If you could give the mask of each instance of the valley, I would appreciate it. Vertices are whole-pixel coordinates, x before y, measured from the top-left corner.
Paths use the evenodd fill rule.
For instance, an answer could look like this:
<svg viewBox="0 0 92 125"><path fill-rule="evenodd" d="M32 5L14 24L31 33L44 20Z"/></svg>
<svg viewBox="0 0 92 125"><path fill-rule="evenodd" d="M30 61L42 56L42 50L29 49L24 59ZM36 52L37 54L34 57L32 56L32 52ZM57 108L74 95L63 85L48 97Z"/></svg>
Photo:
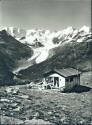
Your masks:
<svg viewBox="0 0 92 125"><path fill-rule="evenodd" d="M34 125L91 125L92 123L92 77L91 79L92 73L92 38L91 33L88 27L85 26L78 30L70 27L61 31L51 32L48 30L22 30L15 28L11 28L1 31L0 32L0 86L1 84L0 91L0 124L19 125L29 125L27 124ZM68 67L72 67L82 72L80 79L80 83L81 85L77 88L70 92L65 93L60 91L60 89L42 89L39 85L42 81L44 73L55 68L60 69Z"/></svg>

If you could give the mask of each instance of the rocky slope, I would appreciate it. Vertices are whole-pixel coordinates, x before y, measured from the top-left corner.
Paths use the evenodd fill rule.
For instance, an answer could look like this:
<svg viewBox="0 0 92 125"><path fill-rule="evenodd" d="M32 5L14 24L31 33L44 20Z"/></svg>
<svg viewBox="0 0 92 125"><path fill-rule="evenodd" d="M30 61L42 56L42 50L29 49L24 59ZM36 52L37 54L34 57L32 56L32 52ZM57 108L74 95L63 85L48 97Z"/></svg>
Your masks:
<svg viewBox="0 0 92 125"><path fill-rule="evenodd" d="M4 30L2 31L0 31L0 84L5 84L3 83L7 84L11 82L13 78L13 75L12 70L18 66L19 65L19 61L21 61L22 63L22 61L27 59L27 58L31 57L33 52L32 51L28 46L23 44L18 41Z"/></svg>
<svg viewBox="0 0 92 125"><path fill-rule="evenodd" d="M0 87L0 98L1 96L0 103L0 123L3 125L7 125L5 124L12 125L55 125L77 125L75 124L82 125L91 125L92 121L92 105L91 101L92 97L92 92L91 90L86 92L78 93L61 93L60 91L56 90L44 90L42 91L38 89L30 89L30 86L24 85L26 86L20 86L16 85L18 86L4 87Z"/></svg>

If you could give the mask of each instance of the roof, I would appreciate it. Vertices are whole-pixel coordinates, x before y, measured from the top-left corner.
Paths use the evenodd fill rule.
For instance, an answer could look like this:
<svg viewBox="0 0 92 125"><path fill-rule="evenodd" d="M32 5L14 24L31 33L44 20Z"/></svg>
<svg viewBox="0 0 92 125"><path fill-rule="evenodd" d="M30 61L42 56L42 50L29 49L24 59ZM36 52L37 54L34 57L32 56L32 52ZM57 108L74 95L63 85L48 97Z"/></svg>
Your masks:
<svg viewBox="0 0 92 125"><path fill-rule="evenodd" d="M78 75L81 73L79 70L72 68L65 68L61 69L55 69L50 71L44 74L46 75L47 74L48 75L50 73L54 73L55 72L64 77L66 77Z"/></svg>

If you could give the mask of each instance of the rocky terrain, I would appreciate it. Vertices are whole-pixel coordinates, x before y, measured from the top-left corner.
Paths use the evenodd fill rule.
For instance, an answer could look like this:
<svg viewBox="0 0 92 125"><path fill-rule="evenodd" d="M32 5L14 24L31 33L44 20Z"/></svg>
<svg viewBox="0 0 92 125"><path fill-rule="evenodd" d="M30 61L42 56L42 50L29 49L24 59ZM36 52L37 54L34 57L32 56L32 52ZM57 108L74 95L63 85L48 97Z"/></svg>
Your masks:
<svg viewBox="0 0 92 125"><path fill-rule="evenodd" d="M76 92L70 93L62 93L58 90L48 90L32 89L31 87L31 83L30 85L26 85L5 87L1 87L0 90L0 98L1 96L0 103L0 120L1 124L16 125L16 124L23 125L91 125L92 123L92 89L86 92L74 93Z"/></svg>

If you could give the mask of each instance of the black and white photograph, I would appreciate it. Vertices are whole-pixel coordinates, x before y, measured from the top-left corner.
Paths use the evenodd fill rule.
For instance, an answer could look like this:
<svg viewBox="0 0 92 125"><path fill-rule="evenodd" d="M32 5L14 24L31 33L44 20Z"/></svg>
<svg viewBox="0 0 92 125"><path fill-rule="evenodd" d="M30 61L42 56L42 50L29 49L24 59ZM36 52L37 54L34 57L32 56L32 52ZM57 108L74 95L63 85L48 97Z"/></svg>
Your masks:
<svg viewBox="0 0 92 125"><path fill-rule="evenodd" d="M90 0L0 0L0 125L92 125L92 24L91 15L92 7L91 9L92 1Z"/></svg>

